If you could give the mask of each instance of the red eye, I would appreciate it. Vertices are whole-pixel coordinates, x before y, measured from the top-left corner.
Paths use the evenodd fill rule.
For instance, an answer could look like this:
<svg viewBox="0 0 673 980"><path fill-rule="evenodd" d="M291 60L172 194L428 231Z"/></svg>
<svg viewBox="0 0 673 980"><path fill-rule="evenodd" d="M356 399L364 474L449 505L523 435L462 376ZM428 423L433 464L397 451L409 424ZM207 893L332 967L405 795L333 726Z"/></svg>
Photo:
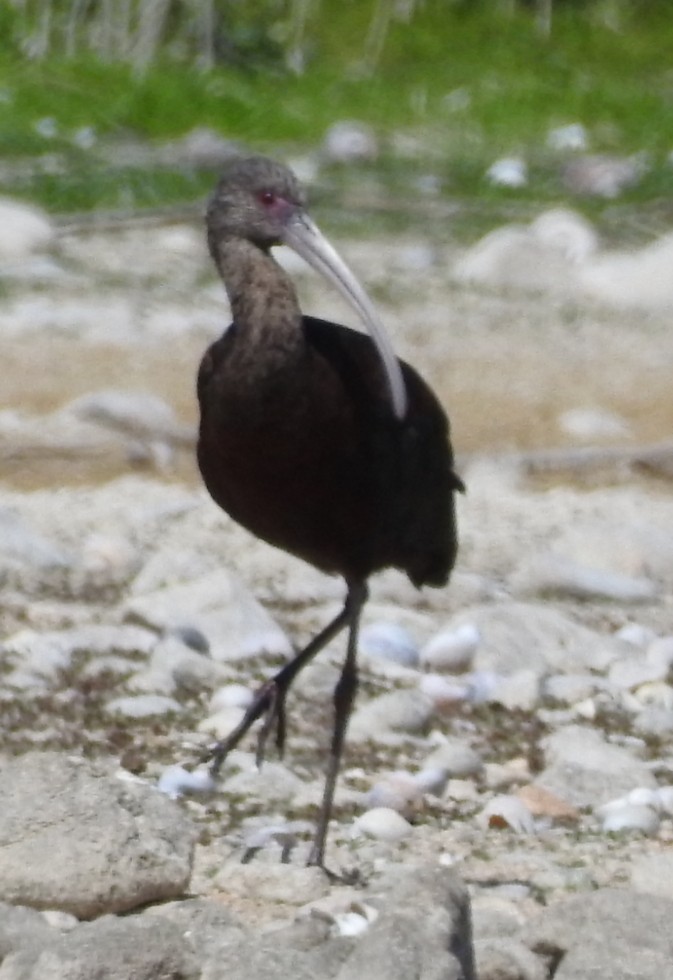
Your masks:
<svg viewBox="0 0 673 980"><path fill-rule="evenodd" d="M275 194L271 191L262 191L259 196L261 203L267 206L270 206L274 204L276 200Z"/></svg>

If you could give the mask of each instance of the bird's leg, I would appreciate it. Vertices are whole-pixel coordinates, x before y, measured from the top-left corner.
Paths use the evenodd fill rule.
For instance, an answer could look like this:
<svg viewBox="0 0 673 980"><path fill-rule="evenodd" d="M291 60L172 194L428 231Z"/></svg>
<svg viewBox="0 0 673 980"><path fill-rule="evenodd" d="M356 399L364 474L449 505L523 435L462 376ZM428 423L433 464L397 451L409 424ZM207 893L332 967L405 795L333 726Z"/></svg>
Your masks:
<svg viewBox="0 0 673 980"><path fill-rule="evenodd" d="M324 863L324 856L327 834L346 731L358 684L357 651L358 631L361 611L369 593L365 582L350 584L345 608L348 618L349 632L346 658L334 694L334 726L322 802L314 841L308 863L322 868L331 876Z"/></svg>
<svg viewBox="0 0 673 980"><path fill-rule="evenodd" d="M211 762L211 775L217 776L227 756L239 743L254 723L262 716L267 715L259 737L256 759L258 766L263 760L266 743L272 729L276 724L276 743L281 753L284 746L286 724L285 719L285 698L294 678L307 663L348 624L352 622L351 595L349 591L344 608L316 637L272 678L259 689L240 722L227 737L217 742L202 758L201 762Z"/></svg>

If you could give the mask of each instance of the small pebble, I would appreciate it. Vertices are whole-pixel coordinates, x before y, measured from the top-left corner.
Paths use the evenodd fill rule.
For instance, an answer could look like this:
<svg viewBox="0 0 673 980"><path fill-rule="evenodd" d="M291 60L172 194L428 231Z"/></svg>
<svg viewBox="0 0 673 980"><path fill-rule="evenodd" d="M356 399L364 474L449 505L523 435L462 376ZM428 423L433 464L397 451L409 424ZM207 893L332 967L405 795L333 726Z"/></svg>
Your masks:
<svg viewBox="0 0 673 980"><path fill-rule="evenodd" d="M628 623L614 634L617 639L630 646L640 648L646 648L656 637L655 633L649 628L637 623Z"/></svg>
<svg viewBox="0 0 673 980"><path fill-rule="evenodd" d="M653 640L648 647L646 655L647 661L653 665L665 667L668 672L673 666L673 636L665 636Z"/></svg>
<svg viewBox="0 0 673 980"><path fill-rule="evenodd" d="M448 773L452 777L473 777L481 775L483 768L483 762L480 754L467 743L458 738L442 736L441 742L438 746L424 761L424 768L438 768Z"/></svg>
<svg viewBox="0 0 673 980"><path fill-rule="evenodd" d="M463 702L470 700L471 689L468 684L449 681L439 674L423 674L419 680L419 690L431 699L437 711L441 712L450 710Z"/></svg>
<svg viewBox="0 0 673 980"><path fill-rule="evenodd" d="M612 663L608 672L608 679L610 683L623 690L635 689L640 685L650 682L661 681L666 677L668 670L667 665L660 663L651 663L643 656L632 656L618 660Z"/></svg>
<svg viewBox="0 0 673 980"><path fill-rule="evenodd" d="M499 159L489 167L486 173L487 180L493 185L514 188L525 187L528 181L527 167L525 161L520 158L509 157Z"/></svg>
<svg viewBox="0 0 673 980"><path fill-rule="evenodd" d="M532 813L522 800L517 797L509 795L499 795L490 800L477 817L479 824L485 828L503 828L508 827L517 833L524 834L531 834L535 832L535 825Z"/></svg>
<svg viewBox="0 0 673 980"><path fill-rule="evenodd" d="M368 837L389 842L395 842L408 836L412 829L410 824L396 811L387 807L376 807L367 811L356 819L353 826L354 830Z"/></svg>
<svg viewBox="0 0 673 980"><path fill-rule="evenodd" d="M524 669L515 672L506 677L502 677L488 699L510 710L516 710L533 711L538 704L540 697L541 675L537 670L529 669Z"/></svg>
<svg viewBox="0 0 673 980"><path fill-rule="evenodd" d="M345 912L335 916L334 921L338 935L348 937L356 937L361 935L368 930L370 923L366 917L356 912Z"/></svg>
<svg viewBox="0 0 673 980"><path fill-rule="evenodd" d="M436 796L441 797L445 791L449 780L449 773L447 769L436 766L426 767L416 774L415 779L417 786L421 789L423 793L428 793Z"/></svg>
<svg viewBox="0 0 673 980"><path fill-rule="evenodd" d="M360 122L343 120L336 122L330 127L325 135L322 146L323 154L330 163L346 164L364 162L371 162L377 158L379 151L378 142L372 128Z"/></svg>
<svg viewBox="0 0 673 980"><path fill-rule="evenodd" d="M243 717L244 713L243 709L239 707L231 706L219 710L209 715L198 724L197 729L200 732L211 735L218 739L225 738L239 724Z"/></svg>
<svg viewBox="0 0 673 980"><path fill-rule="evenodd" d="M366 795L366 806L371 809L382 808L388 808L396 811L406 818L410 817L422 807L423 788L410 773L402 772L393 772L386 775L377 781Z"/></svg>
<svg viewBox="0 0 673 980"><path fill-rule="evenodd" d="M233 683L222 686L215 691L209 701L209 712L214 713L231 708L247 709L253 700L254 695L250 688L241 684Z"/></svg>
<svg viewBox="0 0 673 980"><path fill-rule="evenodd" d="M633 804L626 802L616 801L599 809L598 813L602 820L602 830L607 833L618 833L632 831L638 831L648 836L654 836L659 830L660 820L655 810L648 806Z"/></svg>
<svg viewBox="0 0 673 980"><path fill-rule="evenodd" d="M179 713L182 709L180 704L174 698L158 695L147 694L117 698L108 703L106 707L107 713L111 715L121 715L131 719L142 719L166 716Z"/></svg>
<svg viewBox="0 0 673 980"><path fill-rule="evenodd" d="M546 144L550 149L558 151L579 151L588 149L588 137L586 129L581 123L574 123L552 128L547 135Z"/></svg>
<svg viewBox="0 0 673 980"><path fill-rule="evenodd" d="M408 631L393 622L377 622L364 627L360 634L358 644L359 651L364 657L386 660L409 667L417 667L419 660L419 654L418 649Z"/></svg>
<svg viewBox="0 0 673 980"><path fill-rule="evenodd" d="M661 811L669 815L673 816L673 786L665 786L659 788L657 792L658 800L658 806Z"/></svg>
<svg viewBox="0 0 673 980"><path fill-rule="evenodd" d="M174 800L184 795L206 793L212 792L217 784L207 769L200 768L190 772L180 765L173 765L164 770L158 782L158 790Z"/></svg>
<svg viewBox="0 0 673 980"><path fill-rule="evenodd" d="M440 631L423 646L420 656L422 666L435 670L443 670L453 673L462 673L468 671L472 666L474 658L480 639L480 633L476 626L470 623L464 623L456 628Z"/></svg>

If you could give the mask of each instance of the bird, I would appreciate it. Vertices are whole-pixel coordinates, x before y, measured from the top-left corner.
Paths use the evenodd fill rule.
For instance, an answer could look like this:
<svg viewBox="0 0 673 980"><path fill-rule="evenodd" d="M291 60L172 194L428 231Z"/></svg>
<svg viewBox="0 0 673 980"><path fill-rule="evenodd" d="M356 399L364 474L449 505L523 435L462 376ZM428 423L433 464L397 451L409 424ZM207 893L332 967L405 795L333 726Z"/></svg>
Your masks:
<svg viewBox="0 0 673 980"><path fill-rule="evenodd" d="M334 619L257 691L238 726L208 749L203 759L216 779L227 756L260 718L256 761L261 765L271 732L282 756L286 737L286 696L295 676L341 631L348 630L345 658L333 696L333 725L321 805L308 863L325 869L326 842L345 736L358 684L357 647L359 625L371 575L389 567L401 569L415 586L445 586L456 559L457 545L454 493L465 488L454 467L448 419L435 393L412 367L395 356L382 323L365 290L309 216L305 191L289 168L264 156L237 157L223 172L205 210L208 249L228 295L233 322L205 353L198 371L197 391L200 416L196 459L206 488L218 507L255 536L329 574L341 576L346 586L344 605ZM302 313L293 283L271 252L285 243L336 286L360 318L369 333Z"/></svg>

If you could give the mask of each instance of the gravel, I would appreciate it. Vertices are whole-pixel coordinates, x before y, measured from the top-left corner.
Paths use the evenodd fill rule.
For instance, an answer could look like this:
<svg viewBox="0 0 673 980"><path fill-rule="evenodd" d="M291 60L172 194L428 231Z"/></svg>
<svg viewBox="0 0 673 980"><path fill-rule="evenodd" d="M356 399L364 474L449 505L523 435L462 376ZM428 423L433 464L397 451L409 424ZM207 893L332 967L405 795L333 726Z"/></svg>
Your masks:
<svg viewBox="0 0 673 980"><path fill-rule="evenodd" d="M337 640L300 677L288 700L287 756L255 768L255 731L228 759L215 788L197 762L213 737L231 730L259 683L335 613L342 585L251 538L211 504L195 477L190 438L196 358L225 319L221 291L202 281L207 262L201 236L179 228L179 256L141 230L41 238L53 244L55 269L49 297L38 287L8 280L0 346L8 364L0 423L0 458L12 461L0 486L0 678L0 781L0 980L100 980L358 977L445 980L510 978L664 977L670 973L672 900L667 854L673 837L673 609L673 508L668 485L628 472L584 484L528 479L523 468L501 459L460 461L469 494L459 501L460 555L450 588L418 593L396 572L375 577L363 627L358 700L348 737L326 856L335 880L305 866L329 746L332 691L344 651ZM603 376L622 390L626 406L595 405L628 417L633 438L654 438L647 412L630 420L628 398L669 390L670 330L654 309L643 319L576 304L572 327L555 291L549 294L541 332L539 299L450 285L441 257L406 279L400 256L420 240L347 249L364 278L410 294L385 310L400 350L427 371L452 408L457 446L539 437L544 415L546 445L555 445L554 412L584 407L585 389L572 386L579 351L597 365L590 379L599 402ZM143 378L173 404L170 457L128 453L128 432L96 430L57 408L88 392L118 390L132 362L134 392ZM299 273L308 306L318 309L323 295ZM27 392L24 374L31 370L47 393ZM133 269L134 289L118 278ZM165 413L154 434L166 439Z"/></svg>

